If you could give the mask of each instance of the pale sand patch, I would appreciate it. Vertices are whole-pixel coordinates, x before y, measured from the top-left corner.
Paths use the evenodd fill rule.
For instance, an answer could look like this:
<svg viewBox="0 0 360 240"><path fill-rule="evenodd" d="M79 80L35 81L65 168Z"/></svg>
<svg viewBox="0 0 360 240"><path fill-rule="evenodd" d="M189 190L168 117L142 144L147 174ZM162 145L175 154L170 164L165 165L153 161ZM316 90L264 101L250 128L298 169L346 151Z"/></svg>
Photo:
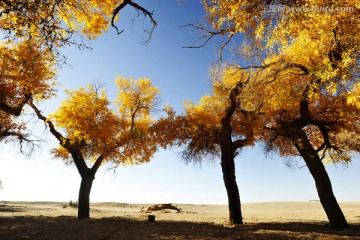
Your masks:
<svg viewBox="0 0 360 240"><path fill-rule="evenodd" d="M272 202L243 204L242 208L245 225L233 228L227 225L228 219L228 209L226 205L209 205L175 204L182 211L165 210L148 213L140 210L151 206L151 204L99 203L91 203L91 220L76 220L77 209L67 203L45 202L0 202L0 239L189 239L320 239L360 239L360 202L346 202L340 204L348 222L352 225L351 229L340 232L331 230L327 226L327 218L319 202ZM147 223L148 214L156 215L156 223Z"/></svg>
<svg viewBox="0 0 360 240"><path fill-rule="evenodd" d="M269 222L326 222L327 220L324 210L319 202L264 202L262 203L248 203L242 204L242 209L244 221L248 223ZM221 224L227 223L228 217L228 207L225 205L205 205L183 204L173 204L182 210L178 213L172 210L154 211L157 220L162 220L167 221L172 220L179 221L202 222ZM69 203L47 202L0 202L0 206L6 208L10 208L14 211L0 211L0 217L31 216L47 216L51 217L68 216L77 217L77 209L73 207L69 207ZM140 220L145 219L149 213L143 213L140 209L150 207L153 204L132 204L107 202L105 203L92 203L90 213L92 218L125 217ZM349 223L360 223L360 202L342 202L340 205Z"/></svg>

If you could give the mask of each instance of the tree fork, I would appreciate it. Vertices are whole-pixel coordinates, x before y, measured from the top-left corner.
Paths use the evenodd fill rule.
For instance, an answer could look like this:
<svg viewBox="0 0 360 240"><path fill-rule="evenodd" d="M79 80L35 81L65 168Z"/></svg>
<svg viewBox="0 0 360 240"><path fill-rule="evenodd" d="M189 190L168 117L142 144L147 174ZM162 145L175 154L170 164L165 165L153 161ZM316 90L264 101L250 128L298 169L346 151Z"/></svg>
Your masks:
<svg viewBox="0 0 360 240"><path fill-rule="evenodd" d="M231 225L236 224L243 224L241 209L240 196L238 188L236 181L235 168L235 153L236 149L244 147L247 139L238 141L239 142L234 143L231 138L232 132L231 119L236 110L238 106L237 98L241 92L244 86L249 80L249 76L246 81L240 81L234 86L230 92L228 101L229 105L226 109L225 114L221 121L221 132L218 138L221 149L221 165L223 174L223 178L225 185L228 197L228 205L230 217L229 218L229 222Z"/></svg>

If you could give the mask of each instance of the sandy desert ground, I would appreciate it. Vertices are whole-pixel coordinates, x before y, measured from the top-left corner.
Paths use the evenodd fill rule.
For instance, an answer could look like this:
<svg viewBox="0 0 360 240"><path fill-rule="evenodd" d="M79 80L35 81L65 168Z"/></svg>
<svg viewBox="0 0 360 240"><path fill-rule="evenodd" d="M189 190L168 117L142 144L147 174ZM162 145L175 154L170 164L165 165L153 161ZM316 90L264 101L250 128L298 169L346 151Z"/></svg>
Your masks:
<svg viewBox="0 0 360 240"><path fill-rule="evenodd" d="M81 220L76 219L77 209L66 203L32 202L0 202L0 240L15 239L55 239L92 239L104 240L111 239L201 239L205 240L220 239L238 240L243 239L333 239L360 239L360 202L340 203L351 228L344 231L336 231L329 229L326 217L319 202L276 202L243 204L243 214L245 225L241 226L227 226L228 212L226 205L193 205L175 204L182 211L165 210L150 212L143 212L140 210L151 205L144 204L104 203L91 203L91 219ZM148 214L156 215L156 222L147 222Z"/></svg>

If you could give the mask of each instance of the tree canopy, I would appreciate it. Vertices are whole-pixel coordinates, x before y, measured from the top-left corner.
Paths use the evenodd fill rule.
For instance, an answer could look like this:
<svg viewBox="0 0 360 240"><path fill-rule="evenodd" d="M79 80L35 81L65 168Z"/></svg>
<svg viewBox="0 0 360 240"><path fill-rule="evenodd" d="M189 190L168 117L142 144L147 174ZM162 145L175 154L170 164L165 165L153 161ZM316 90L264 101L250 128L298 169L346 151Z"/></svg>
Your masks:
<svg viewBox="0 0 360 240"><path fill-rule="evenodd" d="M128 164L135 164L149 161L156 148L156 144L150 138L151 133L149 127L153 124L155 120L151 118L151 112L156 106L158 96L158 89L152 86L150 80L145 78L136 80L119 77L115 81L118 87L119 91L115 106L118 108L118 112L113 110L104 88L97 86L90 85L86 87L71 91L67 91L67 98L56 112L48 117L46 121L53 122L54 127L65 130L66 137L56 136L60 142L60 148L54 149L53 152L55 156L67 160L71 159L71 151L74 147L80 149L84 157L95 162L99 155L103 157L106 161L111 160L117 163Z"/></svg>
<svg viewBox="0 0 360 240"><path fill-rule="evenodd" d="M67 0L63 1L55 0L40 1L16 0L2 0L0 3L0 24L2 32L6 38L13 39L35 39L35 41L40 42L49 48L55 50L59 47L69 44L74 44L84 48L83 36L91 40L106 32L111 25L120 33L115 25L119 12L128 5L140 12L149 17L152 25L151 33L156 25L156 21L152 18L152 13L147 10L132 0L125 0L121 1L113 0L104 1L98 0L85 1L81 0Z"/></svg>
<svg viewBox="0 0 360 240"><path fill-rule="evenodd" d="M56 70L55 67L55 60L53 55L49 50L44 50L37 44L31 41L25 41L12 44L1 43L0 48L0 56L1 60L0 65L0 87L0 109L10 114L19 116L23 107L29 99L38 100L45 100L52 96L54 96L55 90L54 88L56 84L54 80Z"/></svg>
<svg viewBox="0 0 360 240"><path fill-rule="evenodd" d="M21 141L28 140L29 133L25 133L26 128L24 123L19 122L14 116L20 116L25 105L30 101L44 100L54 96L56 87L55 77L59 54L59 47L70 44L74 44L80 47L84 47L83 38L93 39L105 32L111 26L116 28L115 23L121 10L128 5L150 18L153 29L157 25L150 12L131 0L120 1L84 1L72 0L60 1L56 0L44 1L24 1L2 0L0 4L0 30L1 34L0 51L0 106L2 126L1 139L10 136L17 137Z"/></svg>
<svg viewBox="0 0 360 240"><path fill-rule="evenodd" d="M260 139L266 142L267 150L273 150L284 156L302 156L315 180L320 199L332 227L342 230L348 226L334 196L329 178L321 161L327 159L332 162L351 161L351 151L359 151L358 140L360 127L358 119L359 111L357 104L358 99L357 92L359 81L358 68L360 39L352 34L359 29L359 17L360 5L355 1L350 1L331 3L327 11L319 6L329 5L328 1L270 1L262 2L209 0L204 2L208 20L214 31L206 31L207 35L206 42L216 35L227 35L221 50L232 40L235 34L241 34L244 40L234 52L247 60L229 67L233 68L244 69L252 73L252 89L255 103L261 106L259 118L262 122L264 132ZM194 26L203 31L203 26Z"/></svg>
<svg viewBox="0 0 360 240"><path fill-rule="evenodd" d="M34 142L30 137L31 133L27 129L26 125L19 117L28 101L32 99L37 102L42 101L55 95L55 88L56 82L54 81L55 71L55 59L53 55L50 51L42 49L39 45L31 41L24 41L11 44L3 41L0 45L0 129L0 141L17 141L20 145L20 151L23 153L30 153ZM27 152L23 144L30 146Z"/></svg>
<svg viewBox="0 0 360 240"><path fill-rule="evenodd" d="M78 218L89 218L89 197L92 184L96 173L102 164L110 162L116 166L121 164L126 165L140 164L149 161L158 148L157 138L151 138L154 134L152 127L155 121L151 116L151 112L156 109L159 90L151 84L150 80L146 78L135 80L128 78L118 77L115 82L118 87L119 91L116 103L117 111L113 110L104 88L92 85L75 90L67 91L67 97L57 111L48 117L44 116L33 102L28 102L36 114L48 127L53 136L59 141L59 147L52 150L53 155L69 164L74 163L82 179L79 195L79 201Z"/></svg>
<svg viewBox="0 0 360 240"><path fill-rule="evenodd" d="M268 143L268 149L275 149L283 155L296 155L296 150L281 143L284 139L280 141L274 141L280 135L279 126L298 121L305 129L311 140L323 157L327 156L329 160L334 162L350 160L350 151L359 149L357 142L359 131L359 124L356 118L358 111L359 65L358 67L360 39L352 33L360 27L358 15L360 7L357 1L333 2L328 10L320 7L327 5L327 1L300 1L292 3L285 1L272 1L262 2L209 0L203 1L207 14L207 20L214 30L208 37L209 40L215 34L227 35L229 40L236 34L242 34L244 42L239 45L235 52L248 60L235 64L235 68L247 70L253 73L253 93L259 97L252 99L262 106L264 124L268 131L275 130L268 136L263 135ZM274 142L278 142L279 146L275 147ZM228 45L228 40L223 42ZM234 68L233 64L228 68Z"/></svg>

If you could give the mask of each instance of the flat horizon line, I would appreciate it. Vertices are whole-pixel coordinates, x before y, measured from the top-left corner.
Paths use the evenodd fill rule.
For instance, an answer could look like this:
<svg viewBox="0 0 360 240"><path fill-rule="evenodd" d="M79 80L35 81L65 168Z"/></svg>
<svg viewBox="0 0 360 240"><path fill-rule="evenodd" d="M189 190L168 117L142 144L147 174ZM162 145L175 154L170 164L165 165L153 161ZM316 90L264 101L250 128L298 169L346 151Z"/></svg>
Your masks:
<svg viewBox="0 0 360 240"><path fill-rule="evenodd" d="M164 204L168 204L189 205L201 205L217 206L221 205L226 206L229 204L223 203L187 203L165 202L127 202L105 201L93 201L95 202L90 202L90 204L114 204L135 205L145 205ZM0 203L4 204L11 203L33 203L54 204L66 204L70 202L71 201L49 201L35 200L37 201L29 200L1 200ZM273 203L320 203L320 201L316 199L312 200L298 200L276 201L270 201L248 202L241 202L241 204L252 204ZM337 201L340 203L360 203L360 199L359 201ZM73 201L71 202L75 203L78 201Z"/></svg>

